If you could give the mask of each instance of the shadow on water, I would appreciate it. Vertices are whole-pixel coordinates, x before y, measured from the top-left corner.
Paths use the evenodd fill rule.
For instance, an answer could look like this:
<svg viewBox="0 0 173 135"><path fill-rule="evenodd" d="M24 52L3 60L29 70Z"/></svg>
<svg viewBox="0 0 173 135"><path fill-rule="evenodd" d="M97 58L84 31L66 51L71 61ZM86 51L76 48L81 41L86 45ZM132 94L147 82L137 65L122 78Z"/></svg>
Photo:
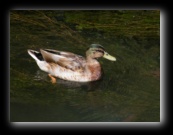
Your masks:
<svg viewBox="0 0 173 135"><path fill-rule="evenodd" d="M112 11L11 11L10 14L10 121L15 122L89 122L160 122L160 41L159 37L160 19L160 11L118 11ZM33 49L38 50L41 48L50 48L59 50L72 52L80 55L85 56L85 51L91 43L98 43L104 46L107 52L116 57L117 61L113 62L100 58L99 60L104 71L104 75L102 79L94 82L82 83L66 81L57 78L57 84L51 84L50 79L47 74L39 69L35 62L27 53L27 49Z"/></svg>

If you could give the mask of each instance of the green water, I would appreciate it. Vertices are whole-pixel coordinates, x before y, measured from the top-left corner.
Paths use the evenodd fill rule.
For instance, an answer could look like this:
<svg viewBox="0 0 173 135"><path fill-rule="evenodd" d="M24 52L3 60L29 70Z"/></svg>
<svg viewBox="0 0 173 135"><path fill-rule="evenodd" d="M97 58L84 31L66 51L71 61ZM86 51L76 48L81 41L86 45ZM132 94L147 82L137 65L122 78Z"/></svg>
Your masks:
<svg viewBox="0 0 173 135"><path fill-rule="evenodd" d="M10 13L10 121L13 122L160 122L160 11L98 11L18 11L12 10ZM57 79L57 84L51 84L50 79L45 72L40 70L33 59L27 54L27 49L39 50L41 48L48 48L72 52L84 56L86 49L93 43L97 43L102 45L109 54L116 57L117 61L113 62L100 58L99 60L104 70L104 75L102 79L96 82L84 83L76 83Z"/></svg>

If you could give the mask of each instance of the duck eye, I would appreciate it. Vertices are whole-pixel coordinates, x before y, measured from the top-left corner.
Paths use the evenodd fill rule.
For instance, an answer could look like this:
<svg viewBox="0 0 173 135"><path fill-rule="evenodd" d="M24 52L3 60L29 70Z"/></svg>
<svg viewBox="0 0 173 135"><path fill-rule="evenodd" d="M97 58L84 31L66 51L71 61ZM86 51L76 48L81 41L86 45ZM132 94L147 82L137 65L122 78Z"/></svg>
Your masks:
<svg viewBox="0 0 173 135"><path fill-rule="evenodd" d="M100 49L94 51L98 52L103 53L105 52L102 50L98 50Z"/></svg>

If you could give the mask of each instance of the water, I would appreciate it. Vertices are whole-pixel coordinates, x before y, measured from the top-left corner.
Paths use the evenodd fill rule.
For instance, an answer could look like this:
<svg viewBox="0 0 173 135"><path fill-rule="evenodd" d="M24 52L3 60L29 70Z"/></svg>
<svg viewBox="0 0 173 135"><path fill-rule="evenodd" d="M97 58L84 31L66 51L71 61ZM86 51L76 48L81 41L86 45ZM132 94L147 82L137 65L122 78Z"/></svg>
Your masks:
<svg viewBox="0 0 173 135"><path fill-rule="evenodd" d="M11 11L10 14L10 121L13 122L159 122L160 120L160 46L158 33L160 26L152 23L160 20L159 15L156 10L156 17L150 18L154 11L140 11L146 18L138 22L136 18L131 23L137 23L139 28L143 29L143 22L149 28L136 35L129 30L129 34L126 26L119 28L122 31L118 33L112 27L105 29L105 24L109 24L110 19L121 15L123 23L123 16L127 24L126 20L131 18L124 15L133 15L139 17L136 12L128 11L111 12L106 11L102 12L94 12L93 17L89 18L81 16L86 13L78 11L69 12L57 11ZM58 79L56 84L51 84L50 79L45 72L40 70L33 59L27 54L27 49L39 50L39 48L48 48L72 52L84 56L86 49L93 43L98 43L104 46L108 53L117 58L117 62L112 62L102 58L98 59L104 70L104 75L102 79L96 82L84 83L71 82ZM83 18L79 24L76 24L75 16L79 18ZM152 35L146 37L147 32ZM116 22L115 25L121 24ZM95 25L90 26L93 22ZM101 15L95 19L94 17ZM83 25L88 23L88 26ZM150 28L153 30L148 30Z"/></svg>

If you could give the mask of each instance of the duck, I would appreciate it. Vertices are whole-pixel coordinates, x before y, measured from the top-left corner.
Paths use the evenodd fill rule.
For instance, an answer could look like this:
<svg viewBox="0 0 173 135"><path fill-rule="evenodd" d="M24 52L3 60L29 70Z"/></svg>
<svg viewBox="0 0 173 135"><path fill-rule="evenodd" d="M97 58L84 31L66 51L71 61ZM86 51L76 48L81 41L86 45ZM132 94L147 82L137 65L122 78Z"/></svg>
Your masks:
<svg viewBox="0 0 173 135"><path fill-rule="evenodd" d="M81 56L77 54L72 53L72 52L61 51L52 49L40 49L40 51L38 51L30 49L27 50L29 55L34 59L40 69L41 70L47 73L50 78L52 83L56 83L56 79L58 78L69 81L80 82L87 82L96 81L100 79L101 79L103 72L101 65L98 60L98 58L102 57L107 59L111 61L116 61L116 57L112 56L106 52L103 46L99 44L91 44L89 48L87 49L86 53L86 57Z"/></svg>

